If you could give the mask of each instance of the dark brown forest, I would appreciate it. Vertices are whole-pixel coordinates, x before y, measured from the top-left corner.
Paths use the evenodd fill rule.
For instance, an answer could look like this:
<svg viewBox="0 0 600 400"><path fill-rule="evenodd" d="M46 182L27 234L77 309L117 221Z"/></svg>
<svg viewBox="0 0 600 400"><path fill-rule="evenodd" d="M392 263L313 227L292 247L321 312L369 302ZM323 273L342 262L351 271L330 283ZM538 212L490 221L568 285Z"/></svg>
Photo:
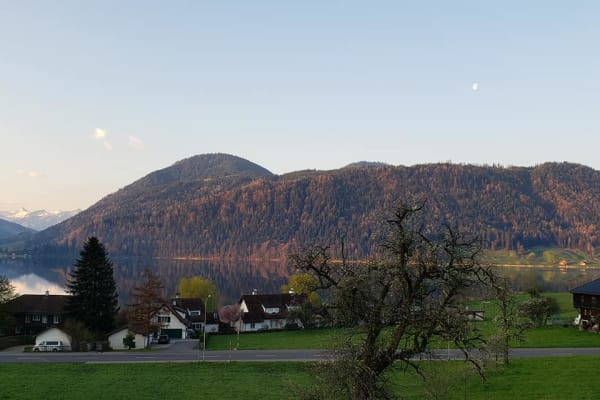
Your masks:
<svg viewBox="0 0 600 400"><path fill-rule="evenodd" d="M259 258L282 259L300 247L345 237L349 257L366 258L375 248L382 224L399 200L425 201L424 226L428 231L446 223L479 237L485 249L508 249L522 253L533 246L554 246L582 250L592 255L598 243L598 227L600 223L600 172L578 164L562 163L547 163L533 167L474 166L444 163L410 166L391 166L373 163L358 163L333 171L301 171L283 175L275 175L255 164L237 157L221 154L209 154L192 157L151 174L108 196L73 218L37 234L27 247L46 254L77 251L89 236L98 236L113 255L126 256L234 258Z"/></svg>

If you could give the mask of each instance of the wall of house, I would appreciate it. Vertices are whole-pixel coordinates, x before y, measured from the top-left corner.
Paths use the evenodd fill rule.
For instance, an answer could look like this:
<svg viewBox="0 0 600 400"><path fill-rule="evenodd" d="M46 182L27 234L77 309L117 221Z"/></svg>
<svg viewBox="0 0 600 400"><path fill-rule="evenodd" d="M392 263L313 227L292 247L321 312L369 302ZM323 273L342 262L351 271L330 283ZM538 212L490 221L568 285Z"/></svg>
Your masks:
<svg viewBox="0 0 600 400"><path fill-rule="evenodd" d="M128 329L123 329L114 333L108 337L108 339L110 346L113 350L118 350L127 349L127 347L123 344L123 340L127 335L129 331ZM144 336L137 334L134 335L135 349L144 349L145 340Z"/></svg>
<svg viewBox="0 0 600 400"><path fill-rule="evenodd" d="M187 338L187 326L178 319L176 315L171 312L167 310L161 310L159 316L170 316L170 323L162 324L161 327L163 329L178 329L182 330L182 338Z"/></svg>
<svg viewBox="0 0 600 400"><path fill-rule="evenodd" d="M66 346L70 348L71 344L71 339L69 335L61 330L57 328L51 328L36 336L35 343L38 344L44 341L62 341L64 346Z"/></svg>
<svg viewBox="0 0 600 400"><path fill-rule="evenodd" d="M247 323L242 323L241 328L241 332L255 332L261 330L266 330L270 329L268 321L262 321L264 322L253 323L255 324Z"/></svg>

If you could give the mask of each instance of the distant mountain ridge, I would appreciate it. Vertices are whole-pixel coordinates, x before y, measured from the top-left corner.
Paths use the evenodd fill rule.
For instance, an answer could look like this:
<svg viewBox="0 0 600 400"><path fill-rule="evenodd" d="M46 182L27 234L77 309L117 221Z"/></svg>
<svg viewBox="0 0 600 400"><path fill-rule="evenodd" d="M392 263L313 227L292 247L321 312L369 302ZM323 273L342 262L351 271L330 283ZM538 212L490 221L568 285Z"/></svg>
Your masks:
<svg viewBox="0 0 600 400"><path fill-rule="evenodd" d="M32 230L18 224L2 219L0 219L0 240L10 238L21 234L26 233L32 232Z"/></svg>
<svg viewBox="0 0 600 400"><path fill-rule="evenodd" d="M49 211L43 210L29 211L23 208L19 210L11 211L0 211L0 218L10 221L31 229L38 231L45 229L50 226L57 224L71 217L82 210L60 211Z"/></svg>
<svg viewBox="0 0 600 400"><path fill-rule="evenodd" d="M28 246L41 252L68 251L75 253L88 236L99 236L113 255L167 257L243 257L284 258L293 250L315 243L325 244L344 235L350 257L365 258L376 249L376 238L382 224L399 200L426 199L423 223L426 229L433 230L444 224L458 226L481 239L485 248L513 250L522 253L534 246L556 246L594 253L599 244L600 210L600 172L581 165L568 163L547 163L532 167L516 167L480 166L444 163L419 165L409 167L361 162L333 171L300 171L278 176L259 166L241 158L224 154L207 154L189 158L148 175L101 200L90 208L59 224L37 234Z"/></svg>

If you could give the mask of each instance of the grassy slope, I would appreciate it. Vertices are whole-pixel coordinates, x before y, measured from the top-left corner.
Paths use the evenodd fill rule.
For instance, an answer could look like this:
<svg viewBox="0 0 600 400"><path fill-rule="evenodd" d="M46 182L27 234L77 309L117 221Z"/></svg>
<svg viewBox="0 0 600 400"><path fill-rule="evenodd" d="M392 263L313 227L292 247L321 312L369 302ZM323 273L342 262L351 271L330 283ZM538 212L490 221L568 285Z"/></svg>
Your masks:
<svg viewBox="0 0 600 400"><path fill-rule="evenodd" d="M555 247L535 247L527 250L523 255L518 255L515 251L503 250L491 251L487 250L483 252L483 262L495 265L542 265L554 267L558 267L560 261L564 260L568 261L568 265L572 267L577 267L584 259L589 267L596 267L600 266L600 262L595 257L578 250L572 250Z"/></svg>

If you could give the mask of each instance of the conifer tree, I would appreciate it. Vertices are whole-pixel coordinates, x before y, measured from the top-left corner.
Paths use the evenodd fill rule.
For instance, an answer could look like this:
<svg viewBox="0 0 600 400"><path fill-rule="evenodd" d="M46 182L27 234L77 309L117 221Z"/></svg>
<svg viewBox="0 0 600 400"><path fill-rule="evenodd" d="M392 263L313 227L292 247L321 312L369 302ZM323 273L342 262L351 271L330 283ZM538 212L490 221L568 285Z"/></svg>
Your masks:
<svg viewBox="0 0 600 400"><path fill-rule="evenodd" d="M114 329L114 321L119 309L118 304L118 296L113 271L113 263L109 258L103 244L95 237L90 237L80 253L80 257L76 260L74 271L69 274L70 280L67 285L68 291L71 295L67 303L67 312L71 318L83 322L88 329L98 338Z"/></svg>

